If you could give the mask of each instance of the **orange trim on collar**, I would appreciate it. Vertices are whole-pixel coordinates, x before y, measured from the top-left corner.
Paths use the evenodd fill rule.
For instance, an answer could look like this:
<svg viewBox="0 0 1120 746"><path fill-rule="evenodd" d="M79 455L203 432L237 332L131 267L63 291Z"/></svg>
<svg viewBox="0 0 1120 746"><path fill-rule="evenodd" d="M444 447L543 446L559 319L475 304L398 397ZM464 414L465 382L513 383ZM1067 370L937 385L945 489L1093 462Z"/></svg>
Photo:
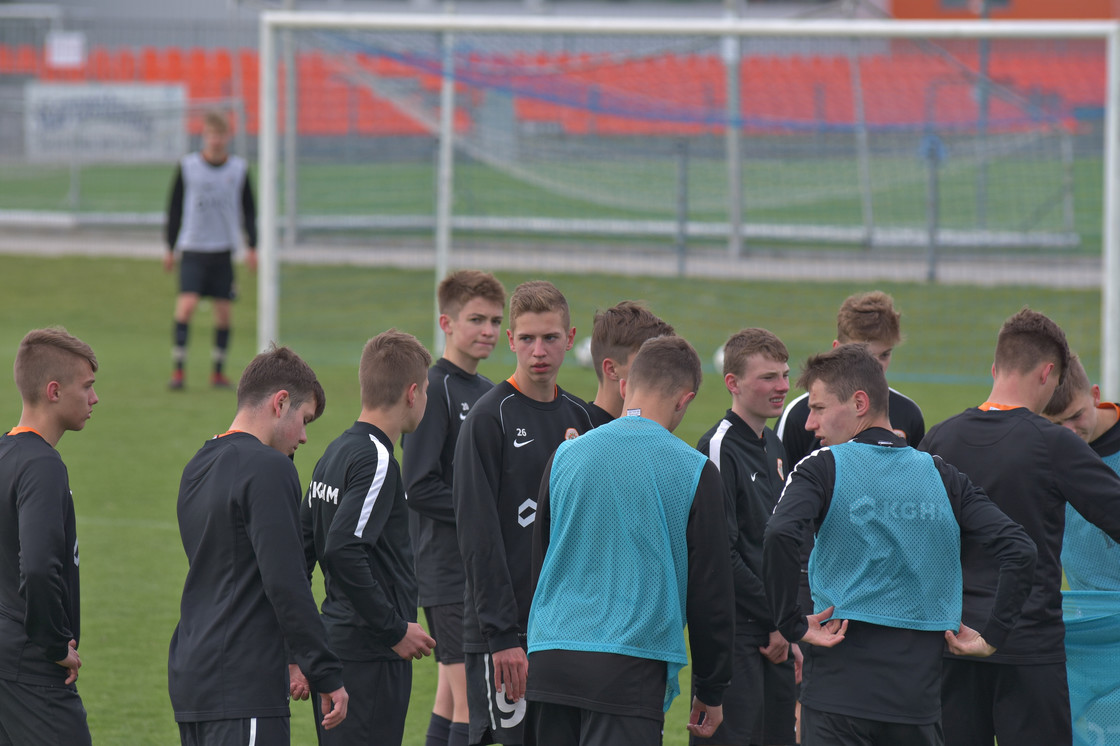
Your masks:
<svg viewBox="0 0 1120 746"><path fill-rule="evenodd" d="M983 411L997 410L1002 411L1012 410L1020 408L1024 408L1020 405L1010 406L988 401L987 401L977 407Z"/></svg>
<svg viewBox="0 0 1120 746"><path fill-rule="evenodd" d="M242 430L231 429L221 434L215 435L214 438L220 438L232 434L246 432Z"/></svg>
<svg viewBox="0 0 1120 746"><path fill-rule="evenodd" d="M1097 406L1098 409L1109 409L1113 410L1116 414L1119 421L1120 419L1120 404L1115 403L1111 402L1103 402Z"/></svg>
<svg viewBox="0 0 1120 746"><path fill-rule="evenodd" d="M507 380L516 390L523 394L524 393L517 384L515 380L515 377L511 375ZM558 385L554 384L554 400L558 395Z"/></svg>
<svg viewBox="0 0 1120 746"><path fill-rule="evenodd" d="M7 434L10 435L15 435L28 432L33 433L43 438L42 434L33 428L25 426L18 426L11 429Z"/></svg>

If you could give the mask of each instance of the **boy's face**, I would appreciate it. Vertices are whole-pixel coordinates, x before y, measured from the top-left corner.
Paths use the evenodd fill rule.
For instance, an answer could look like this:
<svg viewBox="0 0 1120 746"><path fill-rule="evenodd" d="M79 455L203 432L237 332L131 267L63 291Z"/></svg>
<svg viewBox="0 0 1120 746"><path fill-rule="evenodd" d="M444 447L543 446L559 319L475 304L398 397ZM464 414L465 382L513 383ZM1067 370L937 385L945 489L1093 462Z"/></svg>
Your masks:
<svg viewBox="0 0 1120 746"><path fill-rule="evenodd" d="M1071 430L1087 443L1092 441L1097 419L1097 404L1099 400L1095 401L1091 392L1085 392L1075 397L1070 406L1056 416L1050 418L1053 422Z"/></svg>
<svg viewBox="0 0 1120 746"><path fill-rule="evenodd" d="M92 408L99 400L94 390L95 375L89 363L81 359L74 359L65 384L60 382L59 393L59 411L62 425L66 430L77 431L83 429L86 422L92 415Z"/></svg>
<svg viewBox="0 0 1120 746"><path fill-rule="evenodd" d="M503 317L503 306L495 302L481 297L475 297L466 303L455 316L445 315L446 323L445 333L448 346L452 347L464 356L477 360L487 359L492 352L499 336Z"/></svg>
<svg viewBox="0 0 1120 746"><path fill-rule="evenodd" d="M785 398L790 388L788 363L776 361L760 353L748 356L744 372L734 380L738 387L737 401L750 416L765 420L781 416L785 403Z"/></svg>
<svg viewBox="0 0 1120 746"><path fill-rule="evenodd" d="M518 369L532 382L542 384L554 383L566 352L572 348L576 330L565 326L561 312L556 311L540 313L523 313L511 322L511 328L507 330L510 348L516 355Z"/></svg>
<svg viewBox="0 0 1120 746"><path fill-rule="evenodd" d="M202 139L203 145L203 154L208 160L216 161L224 159L228 153L229 133L211 126L204 126Z"/></svg>
<svg viewBox="0 0 1120 746"><path fill-rule="evenodd" d="M858 420L854 395L848 401L842 402L829 390L824 382L818 379L811 384L809 390L809 413L805 427L821 440L822 445L829 446L847 442L858 432Z"/></svg>
<svg viewBox="0 0 1120 746"><path fill-rule="evenodd" d="M282 411L274 424L272 440L267 444L273 448L288 456L293 456L299 445L307 442L306 431L307 425L314 420L317 403L313 397L303 402L299 407L291 407L291 399L287 398Z"/></svg>
<svg viewBox="0 0 1120 746"><path fill-rule="evenodd" d="M860 340L849 340L850 343L857 343L864 344L869 352L877 361L885 374L890 366L894 347L897 343L891 342ZM833 344L833 349L843 343L836 339Z"/></svg>
<svg viewBox="0 0 1120 746"><path fill-rule="evenodd" d="M415 431L422 419L426 409L428 399L427 395L429 384L426 374L423 379L419 382L414 396L412 408L409 411L409 415L402 428L402 433L410 433Z"/></svg>

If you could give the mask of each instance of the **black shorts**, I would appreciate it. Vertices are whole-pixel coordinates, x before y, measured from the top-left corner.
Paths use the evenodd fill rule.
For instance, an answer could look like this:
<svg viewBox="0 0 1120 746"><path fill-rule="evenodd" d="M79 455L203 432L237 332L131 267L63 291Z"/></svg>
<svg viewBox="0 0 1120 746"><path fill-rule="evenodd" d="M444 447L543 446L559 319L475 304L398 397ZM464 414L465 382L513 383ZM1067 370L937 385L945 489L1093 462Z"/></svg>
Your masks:
<svg viewBox="0 0 1120 746"><path fill-rule="evenodd" d="M690 737L690 744L768 744L776 746L795 743L795 705L796 699L792 656L781 664L771 664L759 651L760 645L747 636L736 636L731 684L725 691L723 699L723 721L710 739Z"/></svg>
<svg viewBox="0 0 1120 746"><path fill-rule="evenodd" d="M350 702L346 719L332 730L323 730L320 724L322 717L319 693L312 688L313 713L319 746L339 746L358 743L381 744L398 744L402 742L412 685L412 660L386 661L344 661L342 677Z"/></svg>
<svg viewBox="0 0 1120 746"><path fill-rule="evenodd" d="M621 744L628 746L661 746L663 734L663 721L634 716L614 715L576 707L546 702L534 701L528 704L524 733L526 746L617 746Z"/></svg>
<svg viewBox="0 0 1120 746"><path fill-rule="evenodd" d="M1066 663L1031 665L1014 665L945 658L942 667L942 717L945 728L946 742L955 746L991 745L994 737L1001 744L1013 744L1017 746L1068 746L1072 741L1072 729L1066 669Z"/></svg>
<svg viewBox="0 0 1120 746"><path fill-rule="evenodd" d="M908 724L879 721L820 711L802 705L801 716L802 743L809 745L824 744L831 746L941 746L945 743L940 722L925 724Z"/></svg>
<svg viewBox="0 0 1120 746"><path fill-rule="evenodd" d="M181 746L260 746L276 744L281 745L290 744L290 717L268 717L196 722L179 722Z"/></svg>
<svg viewBox="0 0 1120 746"><path fill-rule="evenodd" d="M26 684L0 679L0 746L22 746L26 744L43 743L89 746L91 739L84 708L75 686L53 686Z"/></svg>
<svg viewBox="0 0 1120 746"><path fill-rule="evenodd" d="M515 703L510 701L503 692L497 692L494 685L495 673L490 653L465 653L464 657L468 704L470 715L470 744L524 744L524 728L527 703L524 698Z"/></svg>
<svg viewBox="0 0 1120 746"><path fill-rule="evenodd" d="M427 607L423 608L428 628L428 634L437 641L433 652L437 661L443 665L464 663L464 655L462 647L463 617L463 603L456 603Z"/></svg>
<svg viewBox="0 0 1120 746"><path fill-rule="evenodd" d="M181 254L180 267L180 292L197 294L203 297L232 300L235 296L234 287L234 280L231 251L207 252L183 250Z"/></svg>

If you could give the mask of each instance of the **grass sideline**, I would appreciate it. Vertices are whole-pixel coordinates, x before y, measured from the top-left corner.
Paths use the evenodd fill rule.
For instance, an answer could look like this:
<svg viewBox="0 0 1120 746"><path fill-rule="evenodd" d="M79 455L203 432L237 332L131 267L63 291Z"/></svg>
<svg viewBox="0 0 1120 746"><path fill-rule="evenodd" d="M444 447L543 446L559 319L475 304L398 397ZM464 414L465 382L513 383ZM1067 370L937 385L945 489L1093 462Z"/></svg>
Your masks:
<svg viewBox="0 0 1120 746"><path fill-rule="evenodd" d="M176 732L166 688L166 648L175 624L186 565L175 521L175 502L181 468L207 438L225 429L234 415L234 395L206 387L212 321L208 306L201 307L193 327L186 391L167 392L174 276L164 274L157 260L0 256L0 369L10 370L18 340L30 329L59 323L94 346L101 365L96 388L101 400L84 432L66 434L58 447L68 466L76 505L82 558L83 668L80 685L96 744L136 746L175 743ZM696 345L708 367L705 384L677 434L692 443L721 416L729 400L710 364L710 353L732 331L746 325L768 326L790 344L795 370L802 356L831 342L838 301L860 287L851 283L773 285L569 275L550 277L569 296L580 337L589 332L591 312L623 298L642 298ZM352 422L358 411L356 361L364 340L392 325L430 341L431 272L377 270L353 273L364 296L350 304L349 291L327 297L309 295L302 313L317 319L294 345L317 370L328 396L325 417L309 427L309 443L299 449L295 460L304 485L325 445ZM967 290L890 286L903 311L908 342L898 351L897 369L906 370L908 357L922 358L923 341L947 337L965 353L956 365L973 371L964 383L906 382L899 386L922 405L930 425L986 396L986 373L998 323L1025 303L1056 315L1076 341L1092 342L1099 314L1090 294L1019 289L984 297L985 305L969 304ZM254 352L255 289L243 271L244 295L236 306L230 371L235 377ZM405 744L422 745L435 685L435 664L429 659L417 664ZM560 385L578 395L592 396L594 375L569 361L560 375ZM665 744L686 744L687 697L680 697L668 715ZM295 703L292 743L314 744L308 703ZM19 417L19 399L9 378L0 399L0 425L11 428ZM512 354L504 351L485 364L482 371L496 380L512 371ZM954 304L962 308L961 320L943 328L926 317L947 313ZM528 275L497 273L509 289ZM797 316L788 313L792 300L806 307ZM343 314L327 315L326 309L345 305ZM318 345L306 334L322 329Z"/></svg>

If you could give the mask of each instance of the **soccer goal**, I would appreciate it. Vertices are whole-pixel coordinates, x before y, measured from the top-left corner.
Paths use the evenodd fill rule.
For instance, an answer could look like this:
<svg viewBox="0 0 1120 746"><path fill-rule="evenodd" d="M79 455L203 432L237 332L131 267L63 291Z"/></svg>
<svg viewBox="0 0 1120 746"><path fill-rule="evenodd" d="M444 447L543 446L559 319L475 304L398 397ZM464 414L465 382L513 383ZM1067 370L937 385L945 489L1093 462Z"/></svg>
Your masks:
<svg viewBox="0 0 1120 746"><path fill-rule="evenodd" d="M1101 379L1113 397L1120 393L1120 270L1116 221L1118 58L1116 25L1102 22L932 22L492 16L267 11L261 16L259 118L261 245L259 342L280 339L281 264L300 261L434 266L437 282L451 266L562 268L575 272L650 272L807 281L865 277L905 282L1056 283L1078 268L1101 289Z"/></svg>

